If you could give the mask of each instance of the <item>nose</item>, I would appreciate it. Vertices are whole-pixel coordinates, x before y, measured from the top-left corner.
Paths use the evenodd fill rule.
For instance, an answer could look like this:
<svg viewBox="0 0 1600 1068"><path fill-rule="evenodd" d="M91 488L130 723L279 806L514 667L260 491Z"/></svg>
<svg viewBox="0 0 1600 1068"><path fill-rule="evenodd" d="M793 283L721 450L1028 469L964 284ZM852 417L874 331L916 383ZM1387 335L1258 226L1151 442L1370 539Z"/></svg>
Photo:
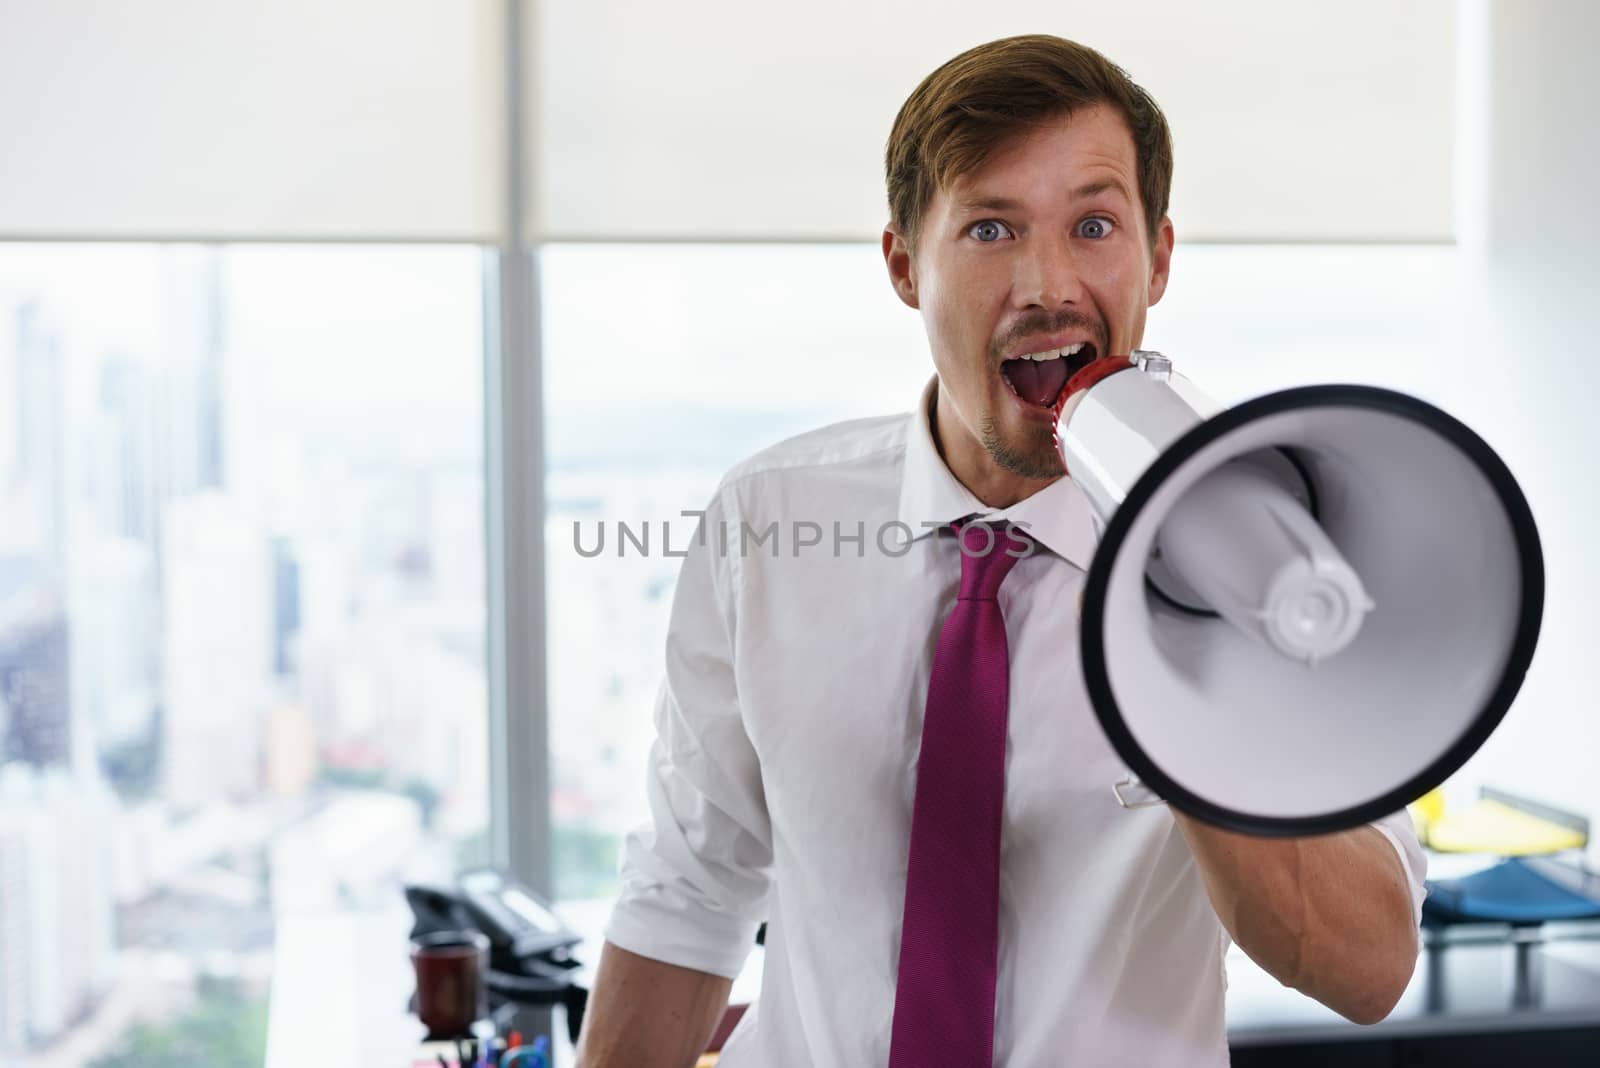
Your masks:
<svg viewBox="0 0 1600 1068"><path fill-rule="evenodd" d="M1029 243L1029 249L1017 259L1014 294L1021 308L1036 306L1049 310L1062 306L1081 304L1086 297L1082 279L1069 238L1041 236Z"/></svg>

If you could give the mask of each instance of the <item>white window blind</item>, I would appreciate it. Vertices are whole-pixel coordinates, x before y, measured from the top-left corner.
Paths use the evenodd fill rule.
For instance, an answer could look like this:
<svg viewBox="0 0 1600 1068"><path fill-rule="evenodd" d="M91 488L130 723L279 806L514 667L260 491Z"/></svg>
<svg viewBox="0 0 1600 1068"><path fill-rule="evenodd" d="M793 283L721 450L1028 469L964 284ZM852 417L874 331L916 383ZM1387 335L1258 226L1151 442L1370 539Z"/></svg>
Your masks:
<svg viewBox="0 0 1600 1068"><path fill-rule="evenodd" d="M1012 0L1000 5L964 0L826 0L778 6L723 0L667 5L646 0L542 4L532 78L538 86L539 150L530 216L551 240L874 240L886 217L882 171L883 148L897 109L920 80L943 61L982 41L1017 33L1052 32L1099 48L1151 91L1170 119L1177 143L1173 213L1181 241L1434 241L1452 238L1454 11L1450 0L1397 4L1374 0L1310 5L1258 0L1108 4L1068 0Z"/></svg>
<svg viewBox="0 0 1600 1068"><path fill-rule="evenodd" d="M40 238L494 241L499 233L503 203L501 1L479 0L0 0L0 124L5 161L0 168L0 239Z"/></svg>
<svg viewBox="0 0 1600 1068"><path fill-rule="evenodd" d="M1451 0L1351 0L1336 7L1239 0L1200 4L1163 0L1114 6L1071 0L1026 0L976 7L967 0L823 0L787 7L715 0L666 5L643 0L529 0L524 67L529 236L542 241L872 241L885 219L881 153L895 112L920 79L945 59L981 41L1019 32L1055 32L1100 48L1152 91L1172 119L1178 156L1172 209L1181 239L1228 242L1445 241L1452 239L1455 13ZM498 241L505 221L504 0L0 0L0 129L7 151L0 177L0 238Z"/></svg>

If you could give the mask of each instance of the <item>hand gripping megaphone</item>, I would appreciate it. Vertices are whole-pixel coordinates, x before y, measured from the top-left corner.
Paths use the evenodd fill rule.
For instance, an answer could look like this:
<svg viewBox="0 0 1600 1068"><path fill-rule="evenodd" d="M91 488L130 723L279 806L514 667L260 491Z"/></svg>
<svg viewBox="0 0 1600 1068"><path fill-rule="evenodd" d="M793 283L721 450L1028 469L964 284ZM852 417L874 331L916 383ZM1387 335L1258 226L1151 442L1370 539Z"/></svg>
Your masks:
<svg viewBox="0 0 1600 1068"><path fill-rule="evenodd" d="M1084 589L1080 638L1084 676L1096 716L1120 757L1146 789L1188 814L1216 825L1256 835L1303 835L1347 829L1392 813L1441 783L1480 747L1503 717L1522 683L1537 641L1543 606L1543 558L1532 512L1509 470L1489 446L1459 421L1415 397L1369 386L1331 385L1282 390L1220 411L1158 353L1135 351L1127 360L1104 358L1078 371L1056 399L1056 442L1068 473L1087 495L1102 535Z"/></svg>

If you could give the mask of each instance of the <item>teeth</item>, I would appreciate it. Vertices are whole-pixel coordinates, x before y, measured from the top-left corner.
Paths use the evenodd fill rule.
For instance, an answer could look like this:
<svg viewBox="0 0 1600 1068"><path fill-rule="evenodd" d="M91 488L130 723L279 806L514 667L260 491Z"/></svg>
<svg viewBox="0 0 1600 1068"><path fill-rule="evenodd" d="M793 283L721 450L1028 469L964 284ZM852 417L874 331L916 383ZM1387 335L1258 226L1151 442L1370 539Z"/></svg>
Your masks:
<svg viewBox="0 0 1600 1068"><path fill-rule="evenodd" d="M1040 362L1074 355L1082 349L1085 343L1081 342L1055 349L1024 355L1018 358Z"/></svg>

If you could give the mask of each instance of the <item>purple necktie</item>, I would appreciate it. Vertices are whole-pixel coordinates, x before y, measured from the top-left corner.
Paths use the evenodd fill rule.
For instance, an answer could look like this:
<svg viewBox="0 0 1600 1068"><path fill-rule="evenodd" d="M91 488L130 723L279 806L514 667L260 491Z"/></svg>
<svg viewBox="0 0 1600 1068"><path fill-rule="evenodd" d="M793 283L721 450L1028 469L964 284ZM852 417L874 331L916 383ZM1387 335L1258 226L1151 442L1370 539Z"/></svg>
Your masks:
<svg viewBox="0 0 1600 1068"><path fill-rule="evenodd" d="M940 631L932 668L918 763L889 1068L988 1068L992 1065L1000 847L1008 692L1008 650L1003 618L996 596L1002 581L1029 543L1015 532L972 521L958 529L962 544L962 571L957 602Z"/></svg>

